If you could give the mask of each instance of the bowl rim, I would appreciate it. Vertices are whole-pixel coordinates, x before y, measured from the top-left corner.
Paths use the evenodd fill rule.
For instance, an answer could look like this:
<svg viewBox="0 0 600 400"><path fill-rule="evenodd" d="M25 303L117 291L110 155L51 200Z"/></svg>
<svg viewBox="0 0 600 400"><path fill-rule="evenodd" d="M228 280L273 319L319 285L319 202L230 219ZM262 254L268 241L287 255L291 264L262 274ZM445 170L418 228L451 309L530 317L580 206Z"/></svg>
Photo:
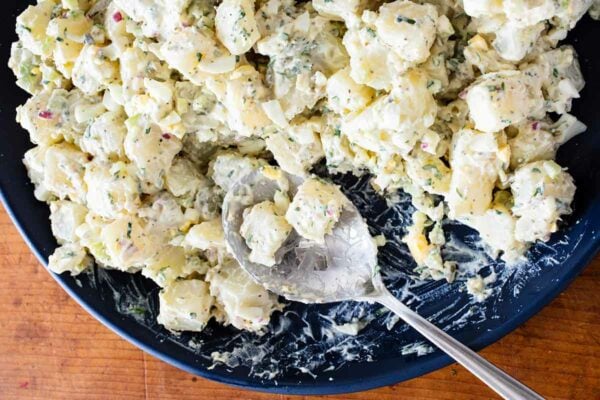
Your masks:
<svg viewBox="0 0 600 400"><path fill-rule="evenodd" d="M104 315L79 296L66 282L64 278L48 270L46 258L28 235L24 224L18 219L8 195L0 187L0 200L11 220L26 243L41 264L69 296L79 304L83 309L106 327L133 345L160 360L191 374L234 387L268 393L302 395L318 395L341 394L363 391L399 383L437 370L447 366L454 362L450 357L438 351L430 359L422 359L418 364L403 369L386 371L375 377L351 383L334 381L326 383L286 385L262 383L260 385L241 378L229 377L221 373L211 371L203 367L191 365L161 351L112 322ZM540 311L560 294L572 282L600 251L600 235L596 235L577 255L579 259L569 271L541 296L537 296L530 304L513 315L497 328L480 333L468 346L478 351L498 341L524 323Z"/></svg>

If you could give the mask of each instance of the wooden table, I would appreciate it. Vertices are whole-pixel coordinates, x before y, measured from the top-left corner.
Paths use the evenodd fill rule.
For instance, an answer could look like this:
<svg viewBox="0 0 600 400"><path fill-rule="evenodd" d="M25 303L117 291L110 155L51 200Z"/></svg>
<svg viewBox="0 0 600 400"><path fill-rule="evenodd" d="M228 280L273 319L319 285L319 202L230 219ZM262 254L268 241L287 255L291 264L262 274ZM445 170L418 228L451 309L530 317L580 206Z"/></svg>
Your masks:
<svg viewBox="0 0 600 400"><path fill-rule="evenodd" d="M196 377L176 369L142 352L107 329L87 314L57 285L31 253L3 210L0 210L0 354L0 399L194 399L228 400L291 399L295 396L271 395L243 391ZM600 399L600 258L597 258L567 290L539 314L507 337L482 352L487 358L549 398L558 399ZM493 399L495 395L460 366L452 365L441 370L411 381L363 393L329 397L333 399Z"/></svg>

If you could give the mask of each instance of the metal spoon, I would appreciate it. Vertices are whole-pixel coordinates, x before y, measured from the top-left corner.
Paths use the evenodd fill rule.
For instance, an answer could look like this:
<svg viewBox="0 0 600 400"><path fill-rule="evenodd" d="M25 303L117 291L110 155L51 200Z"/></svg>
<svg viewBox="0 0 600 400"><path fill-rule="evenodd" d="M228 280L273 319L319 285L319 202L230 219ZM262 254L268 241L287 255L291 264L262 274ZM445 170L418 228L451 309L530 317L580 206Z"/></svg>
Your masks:
<svg viewBox="0 0 600 400"><path fill-rule="evenodd" d="M260 202L272 199L283 183L292 197L304 179L285 174L283 180L276 180L257 170L244 177L233 186L225 197L223 205L223 221L226 239L234 256L242 267L258 282L269 290L290 300L306 303L325 303L351 300L358 301L377 302L387 307L439 348L472 373L505 399L544 399L540 395L510 376L446 333L429 322L395 298L386 288L377 269L377 248L369 233L367 226L356 207L348 200L340 218L331 235L326 236L324 245L306 241L293 232L276 255L279 264L270 268L248 260L250 250L240 233L244 209Z"/></svg>

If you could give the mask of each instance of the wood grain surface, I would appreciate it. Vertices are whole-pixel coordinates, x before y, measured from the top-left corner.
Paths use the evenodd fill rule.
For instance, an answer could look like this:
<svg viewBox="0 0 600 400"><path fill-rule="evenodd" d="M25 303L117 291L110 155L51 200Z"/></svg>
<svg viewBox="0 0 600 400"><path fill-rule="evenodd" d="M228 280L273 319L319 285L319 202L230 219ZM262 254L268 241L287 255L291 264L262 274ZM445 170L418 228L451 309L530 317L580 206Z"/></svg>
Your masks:
<svg viewBox="0 0 600 400"><path fill-rule="evenodd" d="M227 400L298 399L302 397L263 394L244 391L196 377L176 369L144 353L120 338L91 317L60 288L38 262L27 247L4 211L0 209L0 399L195 399ZM598 258L553 303L519 329L482 352L485 357L550 399L600 399L600 258ZM367 392L327 397L331 399L365 400L418 399L495 399L495 395L460 366L451 366L411 381Z"/></svg>

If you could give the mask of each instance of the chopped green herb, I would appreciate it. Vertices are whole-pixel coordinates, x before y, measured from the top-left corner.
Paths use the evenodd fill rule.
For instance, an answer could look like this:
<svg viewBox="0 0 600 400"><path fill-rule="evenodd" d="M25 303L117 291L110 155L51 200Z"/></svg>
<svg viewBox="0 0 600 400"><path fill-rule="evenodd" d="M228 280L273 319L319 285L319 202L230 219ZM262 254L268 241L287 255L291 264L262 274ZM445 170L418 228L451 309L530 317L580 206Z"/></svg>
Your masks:
<svg viewBox="0 0 600 400"><path fill-rule="evenodd" d="M427 164L423 166L423 169L426 171L431 171L433 172L436 179L440 179L443 178L443 174L442 174L437 166L433 164Z"/></svg>
<svg viewBox="0 0 600 400"><path fill-rule="evenodd" d="M406 23L413 25L416 24L416 20L400 15L399 14L396 18L396 22L401 23L405 22Z"/></svg>
<svg viewBox="0 0 600 400"><path fill-rule="evenodd" d="M377 264L373 270L372 277L373 277L377 276L380 272L381 271L381 267L378 265Z"/></svg>
<svg viewBox="0 0 600 400"><path fill-rule="evenodd" d="M146 311L146 310L144 307L140 306L129 306L128 311L129 313L142 316L145 315Z"/></svg>

